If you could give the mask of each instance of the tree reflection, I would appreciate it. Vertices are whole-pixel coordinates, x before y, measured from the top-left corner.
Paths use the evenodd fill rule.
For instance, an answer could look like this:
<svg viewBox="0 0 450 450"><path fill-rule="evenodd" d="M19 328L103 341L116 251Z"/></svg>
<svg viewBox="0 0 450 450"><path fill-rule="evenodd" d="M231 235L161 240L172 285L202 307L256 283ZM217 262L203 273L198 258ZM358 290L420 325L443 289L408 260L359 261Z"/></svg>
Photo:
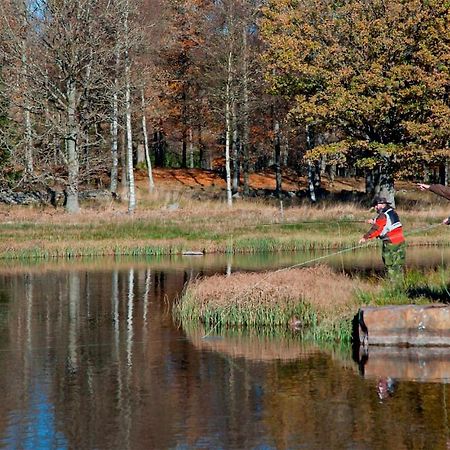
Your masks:
<svg viewBox="0 0 450 450"><path fill-rule="evenodd" d="M381 374L369 379L372 352L363 378L347 355L334 351L304 349L296 339L250 339L217 337L205 340L201 331L185 333L173 322L170 307L182 289L186 278L195 278L205 268L161 271L150 267L88 270L76 270L26 274L0 275L0 295L8 312L0 330L0 390L2 397L0 408L0 445L12 448L31 448L30 444L71 448L255 448L263 446L275 448L421 448L446 449L450 396L440 383L400 381L390 401L380 405L375 385ZM392 361L384 356L385 368Z"/></svg>

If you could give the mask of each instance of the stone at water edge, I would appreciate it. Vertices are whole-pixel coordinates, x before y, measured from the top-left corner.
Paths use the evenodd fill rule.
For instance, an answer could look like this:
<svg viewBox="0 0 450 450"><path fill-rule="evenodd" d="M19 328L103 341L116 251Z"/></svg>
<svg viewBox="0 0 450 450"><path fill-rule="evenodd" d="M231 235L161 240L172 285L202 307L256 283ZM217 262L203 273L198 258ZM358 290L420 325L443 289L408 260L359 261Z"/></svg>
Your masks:
<svg viewBox="0 0 450 450"><path fill-rule="evenodd" d="M358 313L358 324L359 340L362 345L368 345L440 346L450 346L450 306L443 304L434 304L432 305L408 305L373 307L362 307Z"/></svg>

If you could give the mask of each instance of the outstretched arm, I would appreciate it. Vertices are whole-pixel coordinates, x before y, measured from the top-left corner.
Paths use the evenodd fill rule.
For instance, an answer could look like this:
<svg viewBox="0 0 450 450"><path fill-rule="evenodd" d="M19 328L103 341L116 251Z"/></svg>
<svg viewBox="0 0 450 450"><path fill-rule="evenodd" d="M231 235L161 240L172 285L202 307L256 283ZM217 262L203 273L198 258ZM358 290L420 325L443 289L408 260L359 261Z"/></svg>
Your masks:
<svg viewBox="0 0 450 450"><path fill-rule="evenodd" d="M449 200L450 200L450 188L446 186L439 184L434 184L430 185L421 183L417 183L418 188L423 191L428 190ZM442 221L442 223L446 225L450 225L450 216Z"/></svg>
<svg viewBox="0 0 450 450"><path fill-rule="evenodd" d="M450 187L445 186L441 184L433 184L429 185L427 184L419 183L417 184L420 190L428 190L432 192L449 200L450 200Z"/></svg>

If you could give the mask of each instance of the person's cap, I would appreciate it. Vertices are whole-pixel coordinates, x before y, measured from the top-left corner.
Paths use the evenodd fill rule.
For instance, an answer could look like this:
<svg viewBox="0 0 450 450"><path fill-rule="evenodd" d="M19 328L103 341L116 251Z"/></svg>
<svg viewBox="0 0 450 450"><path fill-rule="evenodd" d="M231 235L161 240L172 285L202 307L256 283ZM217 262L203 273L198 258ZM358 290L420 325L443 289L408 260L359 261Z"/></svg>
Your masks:
<svg viewBox="0 0 450 450"><path fill-rule="evenodd" d="M372 202L372 206L376 206L378 204L390 204L390 203L385 197L375 196Z"/></svg>

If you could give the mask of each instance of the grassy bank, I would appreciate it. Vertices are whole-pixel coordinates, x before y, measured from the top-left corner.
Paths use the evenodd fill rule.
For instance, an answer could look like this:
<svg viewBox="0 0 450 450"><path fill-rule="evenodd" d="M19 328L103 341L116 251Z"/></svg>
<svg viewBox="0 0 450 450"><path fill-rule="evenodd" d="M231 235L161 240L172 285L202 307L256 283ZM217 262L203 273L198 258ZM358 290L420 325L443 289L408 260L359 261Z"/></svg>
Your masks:
<svg viewBox="0 0 450 450"><path fill-rule="evenodd" d="M138 209L134 215L127 214L125 204L113 203L107 205L91 206L84 205L81 214L69 215L62 209L0 206L0 258L39 258L110 255L159 255L180 254L186 251L202 251L206 253L245 253L283 251L341 249L354 245L369 226L363 221L373 216L372 212L358 204L324 202L316 206L305 204L281 208L261 201L239 201L230 209L221 201L204 200L200 202L187 197L159 193L151 195L141 196ZM409 245L450 245L450 232L445 226L428 229L430 225L438 223L449 214L446 204L424 204L419 208L405 202L405 209L398 208L408 236Z"/></svg>
<svg viewBox="0 0 450 450"><path fill-rule="evenodd" d="M334 272L329 267L316 267L314 268L284 270L262 273L237 273L230 276L217 276L197 280L189 284L184 294L174 309L175 317L183 324L200 323L210 333L221 331L225 329L262 329L268 331L292 328L302 332L306 337L324 341L349 342L351 338L352 320L361 305L391 305L413 303L429 303L433 301L449 302L450 298L446 280L450 279L450 271L433 270L426 273L415 271L407 272L402 286L393 286L388 283L371 283Z"/></svg>

